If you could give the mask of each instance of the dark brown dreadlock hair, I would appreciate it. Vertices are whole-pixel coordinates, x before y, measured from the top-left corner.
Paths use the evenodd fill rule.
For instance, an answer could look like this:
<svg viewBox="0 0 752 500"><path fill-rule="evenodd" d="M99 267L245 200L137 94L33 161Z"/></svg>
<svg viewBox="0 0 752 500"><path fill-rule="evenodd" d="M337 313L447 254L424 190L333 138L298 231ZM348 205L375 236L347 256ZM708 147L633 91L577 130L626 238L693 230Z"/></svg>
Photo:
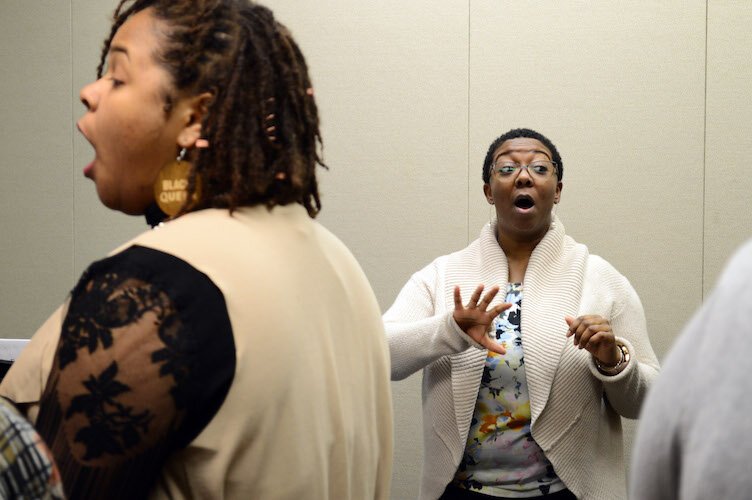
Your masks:
<svg viewBox="0 0 752 500"><path fill-rule="evenodd" d="M103 48L96 76L101 77L112 39L119 28L132 15L149 7L153 8L155 17L167 23L164 43L156 56L171 76L179 96L196 95L209 91L213 96L202 124L202 138L208 140L210 147L192 150L188 158L193 164L188 187L189 201L196 188L197 175L202 178L201 198L193 207L184 206L183 211L213 207L234 209L240 206L264 204L269 207L294 203L301 203L314 218L321 209L315 170L317 164L326 167L319 155L318 148L323 148L316 105L304 57L288 30L275 20L271 10L246 0L121 0L113 15L113 25ZM169 113L176 96L167 95L165 109Z"/></svg>

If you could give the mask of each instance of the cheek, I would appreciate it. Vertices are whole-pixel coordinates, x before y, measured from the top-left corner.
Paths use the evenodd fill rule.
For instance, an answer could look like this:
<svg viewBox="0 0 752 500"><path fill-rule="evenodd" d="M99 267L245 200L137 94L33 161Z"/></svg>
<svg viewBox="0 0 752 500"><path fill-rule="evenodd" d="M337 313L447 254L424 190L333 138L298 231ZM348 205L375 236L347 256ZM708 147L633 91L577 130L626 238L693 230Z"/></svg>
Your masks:
<svg viewBox="0 0 752 500"><path fill-rule="evenodd" d="M168 142L164 136L164 119L160 116L154 116L148 114L128 113L115 116L107 125L106 135L111 155L110 160L122 165L132 175L141 173L145 170L149 171L149 164L156 162L165 163L164 153L171 150Z"/></svg>
<svg viewBox="0 0 752 500"><path fill-rule="evenodd" d="M541 194L547 198L548 199L554 200L558 197L557 192L556 184L548 184L550 185L546 185L542 186Z"/></svg>
<svg viewBox="0 0 752 500"><path fill-rule="evenodd" d="M164 127L164 121L156 117L145 115L137 116L130 114L119 114L106 121L97 148L101 153L102 166L101 175L101 188L107 191L118 192L124 198L142 198L151 192L151 186L160 168L171 159L169 146L161 135Z"/></svg>
<svg viewBox="0 0 752 500"><path fill-rule="evenodd" d="M497 203L503 200L510 198L510 188L505 186L498 183L495 183L492 187L492 194L493 198Z"/></svg>
<svg viewBox="0 0 752 500"><path fill-rule="evenodd" d="M119 143L125 149L132 149L137 150L141 148L147 148L152 146L158 142L164 130L165 122L164 118L160 115L148 112L139 113L131 111L126 115L120 116L116 125L119 128L122 139Z"/></svg>
<svg viewBox="0 0 752 500"><path fill-rule="evenodd" d="M106 100L102 103L96 113L98 123L103 132L108 134L110 140L114 140L115 144L133 148L156 138L165 127L166 119L161 105L152 95L140 92L138 87L134 86L110 92Z"/></svg>

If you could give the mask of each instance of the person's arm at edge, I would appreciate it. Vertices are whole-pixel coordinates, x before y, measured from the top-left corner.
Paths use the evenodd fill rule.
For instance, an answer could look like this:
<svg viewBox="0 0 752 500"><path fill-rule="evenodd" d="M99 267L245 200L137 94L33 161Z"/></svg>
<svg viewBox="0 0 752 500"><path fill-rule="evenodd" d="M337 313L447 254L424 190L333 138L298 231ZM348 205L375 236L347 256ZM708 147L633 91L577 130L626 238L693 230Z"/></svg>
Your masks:
<svg viewBox="0 0 752 500"><path fill-rule="evenodd" d="M14 402L19 409L33 424L37 419L39 408L39 402L46 385L60 333L65 305L61 305L50 316L35 333L28 344L21 352L19 356L14 362L0 384L0 395Z"/></svg>

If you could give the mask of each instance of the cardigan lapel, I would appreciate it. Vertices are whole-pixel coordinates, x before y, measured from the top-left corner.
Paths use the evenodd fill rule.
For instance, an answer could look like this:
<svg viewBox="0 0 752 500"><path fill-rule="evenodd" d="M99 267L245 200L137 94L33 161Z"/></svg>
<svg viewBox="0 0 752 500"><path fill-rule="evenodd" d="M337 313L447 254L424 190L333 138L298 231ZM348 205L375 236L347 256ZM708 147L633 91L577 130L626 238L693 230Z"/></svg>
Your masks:
<svg viewBox="0 0 752 500"><path fill-rule="evenodd" d="M504 301L508 274L508 264L505 256L497 242L494 233L496 224L493 220L492 223L484 225L479 238L465 249L452 255L447 266L445 290L445 299L448 310L454 309L453 289L455 285L460 285L463 299L465 303L479 284L483 284L486 291L496 284L500 287L500 291L491 304L495 305ZM488 354L486 350L471 347L461 353L451 356L452 385L456 426L463 451L476 403L484 366Z"/></svg>
<svg viewBox="0 0 752 500"><path fill-rule="evenodd" d="M567 341L565 315L577 316L588 253L587 248L565 235L565 230L558 217L554 216L550 230L533 251L526 272L524 281L521 329L531 407L531 419L534 423L545 407L560 358ZM463 299L467 300L478 284L484 284L487 289L497 284L501 289L492 304L503 302L508 281L508 262L493 233L497 224L493 221L484 226L478 239L466 248L450 256L447 264L445 278L445 302L448 311L454 309L453 290L455 285L460 285ZM472 347L450 357L455 419L458 433L451 439L459 439L463 450L474 410L487 351Z"/></svg>
<svg viewBox="0 0 752 500"><path fill-rule="evenodd" d="M533 251L525 274L522 304L521 331L531 408L531 420L533 424L546 406L560 358L567 344L565 315L577 316L579 308L588 254L587 248L566 235L562 223L555 217L550 230Z"/></svg>

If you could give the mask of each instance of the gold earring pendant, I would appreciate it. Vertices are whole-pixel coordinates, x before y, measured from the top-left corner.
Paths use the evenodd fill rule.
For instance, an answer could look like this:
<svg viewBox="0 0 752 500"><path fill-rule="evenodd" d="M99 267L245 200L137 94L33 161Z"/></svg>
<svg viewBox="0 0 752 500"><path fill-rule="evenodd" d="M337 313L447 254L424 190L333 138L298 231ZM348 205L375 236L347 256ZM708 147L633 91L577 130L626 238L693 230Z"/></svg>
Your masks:
<svg viewBox="0 0 752 500"><path fill-rule="evenodd" d="M201 183L198 174L196 178L195 188L190 204L185 204L188 197L188 178L193 167L191 163L185 160L187 149L183 148L175 161L168 163L160 170L154 185L154 192L155 200L161 210L170 217L177 215L185 205L187 211L200 200L201 189Z"/></svg>

